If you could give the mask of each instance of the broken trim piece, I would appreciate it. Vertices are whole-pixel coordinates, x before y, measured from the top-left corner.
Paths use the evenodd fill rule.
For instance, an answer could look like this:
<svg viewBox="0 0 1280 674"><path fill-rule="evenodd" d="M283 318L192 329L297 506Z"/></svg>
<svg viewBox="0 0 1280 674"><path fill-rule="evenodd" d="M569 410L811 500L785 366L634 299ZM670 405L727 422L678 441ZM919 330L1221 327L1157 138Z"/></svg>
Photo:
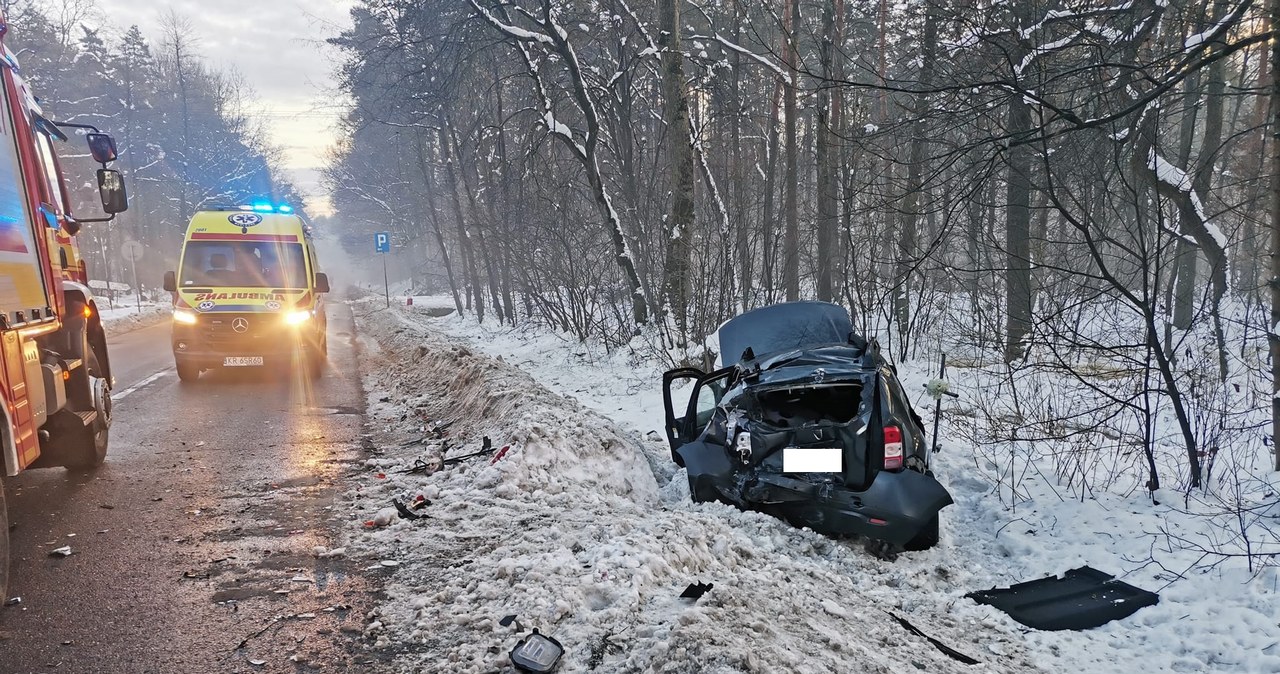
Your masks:
<svg viewBox="0 0 1280 674"><path fill-rule="evenodd" d="M944 654L964 664L969 665L981 664L979 661L956 650L950 647L938 640L926 634L913 625L906 619L891 612L888 614L895 619L901 626L910 632L929 641L935 648Z"/></svg>

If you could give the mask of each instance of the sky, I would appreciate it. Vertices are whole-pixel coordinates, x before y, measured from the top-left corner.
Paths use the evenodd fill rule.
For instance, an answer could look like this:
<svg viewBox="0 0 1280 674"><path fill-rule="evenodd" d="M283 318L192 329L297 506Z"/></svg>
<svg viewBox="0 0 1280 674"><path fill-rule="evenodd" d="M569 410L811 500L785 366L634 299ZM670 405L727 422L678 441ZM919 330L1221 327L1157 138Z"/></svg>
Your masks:
<svg viewBox="0 0 1280 674"><path fill-rule="evenodd" d="M256 96L245 106L267 124L272 143L285 151L285 166L294 182L306 197L308 210L315 216L329 213L329 201L319 183L319 170L325 162L325 152L336 143L336 125L343 102L333 83L333 52L323 41L350 26L349 9L355 2L347 0L160 0L97 0L107 22L122 30L136 23L155 47L162 37L161 21L171 10L190 22L199 54L215 67L239 71Z"/></svg>

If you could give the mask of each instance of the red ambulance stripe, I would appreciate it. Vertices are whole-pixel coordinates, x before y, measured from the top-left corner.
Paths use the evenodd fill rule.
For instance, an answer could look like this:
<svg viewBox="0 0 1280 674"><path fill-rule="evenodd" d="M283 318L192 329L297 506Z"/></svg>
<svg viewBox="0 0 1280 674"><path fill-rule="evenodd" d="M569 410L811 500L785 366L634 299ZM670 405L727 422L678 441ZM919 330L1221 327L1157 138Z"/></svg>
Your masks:
<svg viewBox="0 0 1280 674"><path fill-rule="evenodd" d="M226 240L243 241L266 242L294 242L298 241L297 235L242 234L202 233L194 233L189 236L193 240Z"/></svg>

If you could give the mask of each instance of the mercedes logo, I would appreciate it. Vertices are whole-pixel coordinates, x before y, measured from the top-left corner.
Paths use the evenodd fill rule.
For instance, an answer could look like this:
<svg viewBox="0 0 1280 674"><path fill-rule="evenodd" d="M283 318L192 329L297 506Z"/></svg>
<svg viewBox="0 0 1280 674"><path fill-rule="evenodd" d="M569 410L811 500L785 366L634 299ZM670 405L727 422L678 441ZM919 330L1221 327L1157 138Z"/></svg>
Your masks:
<svg viewBox="0 0 1280 674"><path fill-rule="evenodd" d="M247 319L241 317L233 320L232 325L233 330L237 333L243 333L247 332L249 325Z"/></svg>

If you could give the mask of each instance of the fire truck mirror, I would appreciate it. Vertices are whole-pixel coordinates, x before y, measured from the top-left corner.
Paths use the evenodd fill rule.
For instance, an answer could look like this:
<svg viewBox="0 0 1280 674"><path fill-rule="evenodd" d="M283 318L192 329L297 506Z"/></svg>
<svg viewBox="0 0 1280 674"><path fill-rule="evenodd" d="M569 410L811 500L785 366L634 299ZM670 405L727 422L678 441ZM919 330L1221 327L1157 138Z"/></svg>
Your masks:
<svg viewBox="0 0 1280 674"><path fill-rule="evenodd" d="M112 136L101 133L88 133L87 139L91 153L95 161L104 165L117 159L118 156L116 144Z"/></svg>
<svg viewBox="0 0 1280 674"><path fill-rule="evenodd" d="M97 174L97 180L103 208L106 213L114 214L128 210L128 200L124 181L120 172L113 169L98 169Z"/></svg>

